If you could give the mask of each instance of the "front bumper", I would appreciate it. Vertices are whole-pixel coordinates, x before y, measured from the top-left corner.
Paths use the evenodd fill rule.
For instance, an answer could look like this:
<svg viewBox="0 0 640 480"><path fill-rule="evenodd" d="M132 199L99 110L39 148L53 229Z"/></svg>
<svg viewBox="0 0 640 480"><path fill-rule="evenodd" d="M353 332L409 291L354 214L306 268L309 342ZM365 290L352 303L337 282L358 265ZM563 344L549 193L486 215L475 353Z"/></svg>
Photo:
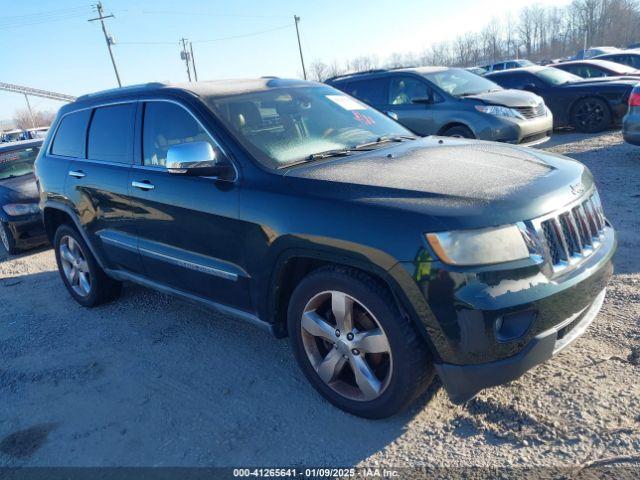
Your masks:
<svg viewBox="0 0 640 480"><path fill-rule="evenodd" d="M514 119L497 117L493 117L489 129L478 136L479 139L529 146L536 145L549 140L553 130L553 115L549 112L545 116L528 119Z"/></svg>
<svg viewBox="0 0 640 480"><path fill-rule="evenodd" d="M48 241L43 222L42 217L39 213L32 215L24 216L17 218L11 219L6 223L15 241L17 247L22 249L31 248L48 243Z"/></svg>
<svg viewBox="0 0 640 480"><path fill-rule="evenodd" d="M574 341L583 334L596 317L603 303L606 290L602 290L590 305L558 325L535 336L521 352L509 358L493 362L471 365L458 365L442 363L435 366L439 376L443 383L452 402L459 404L471 399L482 389L503 384L516 379L533 367L549 359Z"/></svg>

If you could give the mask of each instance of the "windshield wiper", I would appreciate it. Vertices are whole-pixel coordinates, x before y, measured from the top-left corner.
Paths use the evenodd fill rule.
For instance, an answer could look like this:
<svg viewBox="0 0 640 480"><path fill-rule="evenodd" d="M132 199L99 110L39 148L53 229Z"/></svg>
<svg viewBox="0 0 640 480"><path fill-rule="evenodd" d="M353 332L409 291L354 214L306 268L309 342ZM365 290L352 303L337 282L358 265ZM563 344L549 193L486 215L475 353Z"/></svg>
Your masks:
<svg viewBox="0 0 640 480"><path fill-rule="evenodd" d="M416 137L408 135L383 135L376 140L372 142L363 143L356 146L353 148L356 150L368 149L370 147L376 146L380 144L392 142L401 142L405 140L415 140Z"/></svg>

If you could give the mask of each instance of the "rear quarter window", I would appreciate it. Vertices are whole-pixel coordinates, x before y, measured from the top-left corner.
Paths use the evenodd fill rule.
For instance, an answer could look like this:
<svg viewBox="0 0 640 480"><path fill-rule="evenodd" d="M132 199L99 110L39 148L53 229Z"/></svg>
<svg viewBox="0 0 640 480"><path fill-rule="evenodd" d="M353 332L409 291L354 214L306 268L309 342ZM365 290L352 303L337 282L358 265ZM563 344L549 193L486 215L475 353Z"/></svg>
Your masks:
<svg viewBox="0 0 640 480"><path fill-rule="evenodd" d="M370 105L383 105L387 103L388 78L380 78L378 79L373 79L349 82L347 86L342 90L352 96L353 96Z"/></svg>
<svg viewBox="0 0 640 480"><path fill-rule="evenodd" d="M84 158L84 150L86 131L91 110L83 110L65 115L61 120L55 135L51 149L51 153L57 155L79 158Z"/></svg>

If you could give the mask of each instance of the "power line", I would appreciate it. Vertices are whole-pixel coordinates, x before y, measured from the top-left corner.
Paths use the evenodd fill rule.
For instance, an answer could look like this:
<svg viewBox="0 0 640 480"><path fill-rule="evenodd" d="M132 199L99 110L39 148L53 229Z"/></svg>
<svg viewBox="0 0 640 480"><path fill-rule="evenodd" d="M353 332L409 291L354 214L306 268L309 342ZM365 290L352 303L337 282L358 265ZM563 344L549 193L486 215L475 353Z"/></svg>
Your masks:
<svg viewBox="0 0 640 480"><path fill-rule="evenodd" d="M115 18L113 14L105 16L103 14L103 7L101 2L98 2L95 7L99 15L97 18L89 19L89 22L100 20L105 39L118 84L119 88L122 86L118 70L116 65L115 60L112 49L112 45L114 42L113 37L108 34L104 21L105 19L110 18Z"/></svg>
<svg viewBox="0 0 640 480"><path fill-rule="evenodd" d="M287 24L288 25L283 25L269 29L253 32L249 33L211 39L203 40L196 40L191 43L210 43L228 40L250 37L285 29L291 28L293 25ZM140 42L119 42L118 45L175 45L175 42L163 41L154 42L154 41L144 41Z"/></svg>

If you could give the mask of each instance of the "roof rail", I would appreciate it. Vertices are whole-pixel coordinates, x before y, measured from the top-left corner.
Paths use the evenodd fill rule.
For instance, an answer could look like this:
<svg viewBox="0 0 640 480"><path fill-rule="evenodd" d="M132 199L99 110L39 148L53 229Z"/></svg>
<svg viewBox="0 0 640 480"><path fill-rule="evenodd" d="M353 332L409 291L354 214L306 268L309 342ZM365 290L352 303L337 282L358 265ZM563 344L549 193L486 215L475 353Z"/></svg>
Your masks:
<svg viewBox="0 0 640 480"><path fill-rule="evenodd" d="M169 85L161 82L150 82L145 84L138 84L130 85L123 87L108 89L100 91L89 93L78 97L76 101L79 101L99 96L111 94L115 94L121 92L125 93L131 90L143 89L148 88L157 88Z"/></svg>
<svg viewBox="0 0 640 480"><path fill-rule="evenodd" d="M352 72L337 75L326 79L325 82L335 80L340 78L361 75L375 73L380 73L388 71L388 69L384 68L379 68L377 69L372 69L364 71Z"/></svg>

